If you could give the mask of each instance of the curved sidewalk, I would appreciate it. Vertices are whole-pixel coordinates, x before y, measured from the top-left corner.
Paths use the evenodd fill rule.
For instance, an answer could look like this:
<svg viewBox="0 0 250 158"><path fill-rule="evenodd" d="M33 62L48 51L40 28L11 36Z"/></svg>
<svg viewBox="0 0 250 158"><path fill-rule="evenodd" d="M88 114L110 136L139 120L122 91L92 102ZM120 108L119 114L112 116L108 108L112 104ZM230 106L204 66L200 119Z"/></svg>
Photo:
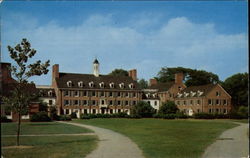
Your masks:
<svg viewBox="0 0 250 158"><path fill-rule="evenodd" d="M249 137L248 133L249 129L248 124L244 123L237 123L241 125L231 129L230 129L222 133L215 143L214 143L208 147L202 157L203 158L248 158L249 154Z"/></svg>
<svg viewBox="0 0 250 158"><path fill-rule="evenodd" d="M96 133L99 138L98 147L88 155L87 156L86 158L144 158L142 152L134 142L133 142L127 137L111 130L106 129L88 125L86 125L78 123L65 122L61 122L59 123L63 123L77 126L87 128L92 130Z"/></svg>

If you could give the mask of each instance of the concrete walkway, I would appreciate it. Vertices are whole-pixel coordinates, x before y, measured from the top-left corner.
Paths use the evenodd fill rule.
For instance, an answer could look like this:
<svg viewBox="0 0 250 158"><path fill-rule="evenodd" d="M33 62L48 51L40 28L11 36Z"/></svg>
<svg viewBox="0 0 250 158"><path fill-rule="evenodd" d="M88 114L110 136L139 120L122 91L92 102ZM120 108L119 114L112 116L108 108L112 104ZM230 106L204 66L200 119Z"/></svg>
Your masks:
<svg viewBox="0 0 250 158"><path fill-rule="evenodd" d="M57 122L73 125L90 129L94 131L99 138L98 147L88 155L87 156L86 158L143 158L143 156L142 152L134 142L133 142L127 137L111 130L106 129L88 125L80 124L81 123L61 122L59 121Z"/></svg>
<svg viewBox="0 0 250 158"><path fill-rule="evenodd" d="M248 124L244 123L237 123L241 125L234 128L233 128L222 133L215 143L214 143L208 147L202 157L205 158L248 158L249 154L249 137L248 133L249 129Z"/></svg>

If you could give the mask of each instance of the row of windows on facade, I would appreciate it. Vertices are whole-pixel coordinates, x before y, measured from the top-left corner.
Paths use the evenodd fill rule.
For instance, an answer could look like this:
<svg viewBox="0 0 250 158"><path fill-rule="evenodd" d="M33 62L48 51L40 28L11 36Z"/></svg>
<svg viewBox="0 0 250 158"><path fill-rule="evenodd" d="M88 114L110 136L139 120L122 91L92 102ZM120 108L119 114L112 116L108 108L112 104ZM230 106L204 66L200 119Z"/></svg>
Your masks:
<svg viewBox="0 0 250 158"><path fill-rule="evenodd" d="M227 113L227 109L209 109L209 113L222 113L226 114ZM182 110L184 113L188 113L189 109L184 109ZM197 113L203 112L199 109L197 109Z"/></svg>
<svg viewBox="0 0 250 158"><path fill-rule="evenodd" d="M154 106L157 106L158 104L158 102L156 101L154 101ZM152 105L150 101L146 101L148 102L148 104Z"/></svg>
<svg viewBox="0 0 250 158"><path fill-rule="evenodd" d="M147 98L153 97L151 98L157 98L158 97L157 93L152 93L154 94L148 93L146 94L145 94Z"/></svg>
<svg viewBox="0 0 250 158"><path fill-rule="evenodd" d="M136 97L136 93L132 92L106 92L102 91L100 92L92 91L64 91L64 96L73 96L78 97L85 96L89 96L104 97L117 97L115 96L120 97Z"/></svg>
<svg viewBox="0 0 250 158"><path fill-rule="evenodd" d="M92 114L96 114L98 111L97 109L92 109ZM83 114L88 114L88 109L83 109ZM109 109L109 113L112 114L115 112L113 109ZM65 109L65 114L69 114L69 109ZM123 111L121 109L117 109L117 113L121 113ZM101 111L99 112L104 114L104 111L99 110Z"/></svg>
<svg viewBox="0 0 250 158"><path fill-rule="evenodd" d="M111 100L105 101L107 100L99 100L101 101L93 100L64 100L64 106L75 105L97 105L95 106L100 105L135 105L138 103L135 101L122 101L118 100L118 101Z"/></svg>
<svg viewBox="0 0 250 158"><path fill-rule="evenodd" d="M226 105L228 104L226 99L208 99L208 104L211 105ZM186 100L182 101L176 101L176 104L179 105L192 105L197 104L195 105L200 105L201 101L199 100Z"/></svg>
<svg viewBox="0 0 250 158"><path fill-rule="evenodd" d="M93 88L95 85L96 84L92 81L88 83L89 87ZM96 85L99 85L100 88L105 88L105 86L106 86L104 82L102 82ZM78 83L78 87L82 88L83 86L84 88L84 85L82 81L79 81ZM131 89L135 88L135 85L133 83L129 83L131 84L128 84L128 87ZM110 88L115 88L115 84L112 82L108 84ZM121 89L125 88L125 84L124 83L120 83L119 86ZM68 81L67 84L68 87L72 87L72 81Z"/></svg>

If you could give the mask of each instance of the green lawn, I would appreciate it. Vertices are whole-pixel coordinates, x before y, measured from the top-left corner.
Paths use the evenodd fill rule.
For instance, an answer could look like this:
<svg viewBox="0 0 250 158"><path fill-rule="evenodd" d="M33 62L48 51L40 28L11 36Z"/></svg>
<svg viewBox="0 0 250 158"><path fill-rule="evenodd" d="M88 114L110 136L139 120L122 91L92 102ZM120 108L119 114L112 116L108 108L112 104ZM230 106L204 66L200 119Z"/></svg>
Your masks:
<svg viewBox="0 0 250 158"><path fill-rule="evenodd" d="M25 122L21 124L21 134L60 134L83 133L87 133L94 132L90 130L85 128L69 125L65 125L60 123L54 122L43 122L35 123L29 122ZM17 126L16 123L1 123L1 135L15 135Z"/></svg>
<svg viewBox="0 0 250 158"><path fill-rule="evenodd" d="M49 136L40 136L24 137L20 136L20 144L26 146L32 146L32 148L24 149L9 149L1 148L2 154L5 158L70 158L83 158L93 150L97 147L97 140L98 140L96 136L55 136L57 137ZM22 123L22 134L61 134L65 133L66 134L80 133L93 132L84 128L63 124L52 122L49 123ZM14 123L1 123L2 132L2 136L11 134L15 134L14 132L16 124ZM2 147L10 146L14 146L16 142L16 137L1 137L1 143Z"/></svg>
<svg viewBox="0 0 250 158"><path fill-rule="evenodd" d="M73 120L75 122L97 126L114 130L127 136L133 140L134 142L138 144L139 148L143 150L145 157L150 158L196 158L200 157L208 145L209 145L225 130L237 126L237 125L229 121L205 120L174 120L152 119L93 119L89 120Z"/></svg>

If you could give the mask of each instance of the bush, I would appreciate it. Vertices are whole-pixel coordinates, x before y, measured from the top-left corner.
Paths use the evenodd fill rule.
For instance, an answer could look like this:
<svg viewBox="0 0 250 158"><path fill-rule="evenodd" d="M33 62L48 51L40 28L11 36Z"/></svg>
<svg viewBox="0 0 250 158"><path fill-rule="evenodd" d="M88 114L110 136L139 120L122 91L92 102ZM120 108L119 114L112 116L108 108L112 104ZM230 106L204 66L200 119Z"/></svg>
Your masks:
<svg viewBox="0 0 250 158"><path fill-rule="evenodd" d="M152 106L148 103L143 101L139 101L141 102L138 102L138 104L132 107L131 112L131 116L140 117L144 117L149 118L147 117L152 117L155 112L154 108L152 108Z"/></svg>
<svg viewBox="0 0 250 158"><path fill-rule="evenodd" d="M190 117L182 112L177 112L176 114L176 118L183 119L189 118Z"/></svg>
<svg viewBox="0 0 250 158"><path fill-rule="evenodd" d="M204 113L196 113L192 116L196 119L214 119L215 117L215 115L214 114Z"/></svg>
<svg viewBox="0 0 250 158"><path fill-rule="evenodd" d="M60 115L59 118L60 121L71 121L72 120L70 116L71 115Z"/></svg>
<svg viewBox="0 0 250 158"><path fill-rule="evenodd" d="M77 118L77 116L76 112L72 112L70 116L72 117L70 118Z"/></svg>
<svg viewBox="0 0 250 158"><path fill-rule="evenodd" d="M176 118L176 114L158 114L160 113L156 114L152 117L156 118L169 119L175 119Z"/></svg>
<svg viewBox="0 0 250 158"><path fill-rule="evenodd" d="M1 116L1 122L12 122L12 120L7 118L6 116Z"/></svg>
<svg viewBox="0 0 250 158"><path fill-rule="evenodd" d="M162 105L159 110L159 113L162 114L176 114L178 111L179 110L175 103L172 101L168 101Z"/></svg>
<svg viewBox="0 0 250 158"><path fill-rule="evenodd" d="M80 117L80 119L90 119L91 118L90 115L86 114L81 114Z"/></svg>
<svg viewBox="0 0 250 158"><path fill-rule="evenodd" d="M51 121L51 119L48 115L47 112L38 112L34 114L33 114L30 119L31 122L46 122Z"/></svg>

